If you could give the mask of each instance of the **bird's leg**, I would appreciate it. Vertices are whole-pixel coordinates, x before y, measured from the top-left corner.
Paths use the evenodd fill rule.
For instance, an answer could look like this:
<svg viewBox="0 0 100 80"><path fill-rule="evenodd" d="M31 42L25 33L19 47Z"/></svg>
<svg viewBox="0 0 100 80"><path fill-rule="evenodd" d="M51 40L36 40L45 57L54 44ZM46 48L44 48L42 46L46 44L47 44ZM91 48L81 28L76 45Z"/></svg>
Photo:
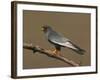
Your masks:
<svg viewBox="0 0 100 80"><path fill-rule="evenodd" d="M57 50L55 48L53 51L54 56L55 55L57 54Z"/></svg>
<svg viewBox="0 0 100 80"><path fill-rule="evenodd" d="M56 50L58 56L59 54L61 57L61 51L60 50Z"/></svg>
<svg viewBox="0 0 100 80"><path fill-rule="evenodd" d="M61 55L61 54L60 50L55 49L53 52L54 55Z"/></svg>

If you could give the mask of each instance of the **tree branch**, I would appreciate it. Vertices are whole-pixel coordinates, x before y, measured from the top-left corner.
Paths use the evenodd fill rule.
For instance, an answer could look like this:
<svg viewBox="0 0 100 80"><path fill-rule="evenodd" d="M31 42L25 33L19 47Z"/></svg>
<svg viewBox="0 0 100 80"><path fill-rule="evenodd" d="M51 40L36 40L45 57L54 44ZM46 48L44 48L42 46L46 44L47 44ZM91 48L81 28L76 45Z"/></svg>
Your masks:
<svg viewBox="0 0 100 80"><path fill-rule="evenodd" d="M23 46L23 48L31 50L33 50L34 53L37 52L44 54L48 55L47 56L55 58L60 60L71 65L72 66L79 66L79 64L78 64L73 61L68 59L61 55L56 55L52 52L54 51L44 49L38 46L34 46L31 44L27 44L26 42Z"/></svg>

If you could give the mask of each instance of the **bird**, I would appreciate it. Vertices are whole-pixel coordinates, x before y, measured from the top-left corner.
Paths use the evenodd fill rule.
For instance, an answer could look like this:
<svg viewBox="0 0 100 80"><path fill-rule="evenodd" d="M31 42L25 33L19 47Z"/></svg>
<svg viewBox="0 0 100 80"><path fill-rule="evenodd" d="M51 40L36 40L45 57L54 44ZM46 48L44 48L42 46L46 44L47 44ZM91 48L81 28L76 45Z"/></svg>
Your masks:
<svg viewBox="0 0 100 80"><path fill-rule="evenodd" d="M53 52L56 56L57 55L61 55L61 48L64 47L68 48L72 50L81 55L83 55L85 51L86 50L82 49L71 41L71 40L63 36L54 30L51 26L45 25L42 26L42 31L43 31L48 41L55 46L55 50L54 48Z"/></svg>

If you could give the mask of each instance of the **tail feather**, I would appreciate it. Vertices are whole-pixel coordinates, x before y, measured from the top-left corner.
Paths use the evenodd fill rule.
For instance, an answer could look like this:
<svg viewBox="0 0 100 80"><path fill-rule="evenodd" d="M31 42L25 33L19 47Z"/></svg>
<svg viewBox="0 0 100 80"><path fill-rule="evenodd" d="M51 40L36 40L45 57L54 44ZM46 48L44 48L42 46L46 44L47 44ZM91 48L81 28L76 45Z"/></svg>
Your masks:
<svg viewBox="0 0 100 80"><path fill-rule="evenodd" d="M75 49L71 49L81 55L85 55L84 54L86 51L82 49L76 49L78 50Z"/></svg>
<svg viewBox="0 0 100 80"><path fill-rule="evenodd" d="M85 52L87 52L74 44L75 43L69 42L73 47L74 48L69 47L69 48L78 53L81 55L84 55Z"/></svg>

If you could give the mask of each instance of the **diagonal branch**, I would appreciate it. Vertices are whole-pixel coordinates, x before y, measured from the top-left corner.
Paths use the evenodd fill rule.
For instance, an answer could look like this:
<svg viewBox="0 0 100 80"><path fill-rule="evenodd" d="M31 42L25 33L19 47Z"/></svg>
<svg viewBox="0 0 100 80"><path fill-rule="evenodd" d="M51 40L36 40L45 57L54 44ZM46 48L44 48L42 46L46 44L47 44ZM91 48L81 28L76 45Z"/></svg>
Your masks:
<svg viewBox="0 0 100 80"><path fill-rule="evenodd" d="M52 52L54 51L44 49L38 46L33 46L32 44L28 44L26 42L23 46L23 48L31 50L33 50L33 52L37 52L47 55L47 56L55 58L60 60L71 65L72 66L79 66L79 64L78 64L73 61L68 59L61 55L56 55Z"/></svg>

